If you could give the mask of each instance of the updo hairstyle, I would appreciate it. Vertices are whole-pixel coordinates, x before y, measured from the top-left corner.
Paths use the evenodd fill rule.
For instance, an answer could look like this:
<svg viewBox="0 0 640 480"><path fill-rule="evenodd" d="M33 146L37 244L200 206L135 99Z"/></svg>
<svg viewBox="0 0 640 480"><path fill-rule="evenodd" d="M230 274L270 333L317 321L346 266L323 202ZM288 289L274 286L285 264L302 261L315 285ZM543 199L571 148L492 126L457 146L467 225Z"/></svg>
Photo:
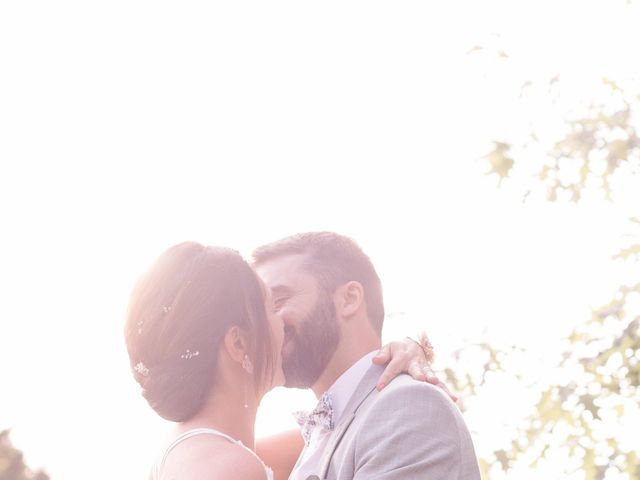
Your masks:
<svg viewBox="0 0 640 480"><path fill-rule="evenodd" d="M174 246L165 251L139 280L131 295L125 326L125 338L134 377L141 387L144 398L161 417L171 421L181 422L190 419L202 408L211 389L215 387L218 350L226 333L234 326L243 328L249 340L249 356L254 366L255 383L257 391L272 380L274 361L271 332L265 309L265 293L262 285L250 265L234 250L217 247L206 247L194 242L186 242Z"/></svg>

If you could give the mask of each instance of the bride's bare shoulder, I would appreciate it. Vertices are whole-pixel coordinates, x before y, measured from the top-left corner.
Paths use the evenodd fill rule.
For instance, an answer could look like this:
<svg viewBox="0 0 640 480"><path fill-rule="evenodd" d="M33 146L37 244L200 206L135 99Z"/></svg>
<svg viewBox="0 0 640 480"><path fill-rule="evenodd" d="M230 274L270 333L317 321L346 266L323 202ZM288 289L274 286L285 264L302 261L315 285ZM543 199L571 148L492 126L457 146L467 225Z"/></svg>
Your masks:
<svg viewBox="0 0 640 480"><path fill-rule="evenodd" d="M263 465L253 454L240 445L232 443L226 439L207 435L203 435L198 438L194 438L175 448L168 457L163 468L163 478L168 478L182 480L198 480L222 478L232 478L240 480L266 480L266 473Z"/></svg>

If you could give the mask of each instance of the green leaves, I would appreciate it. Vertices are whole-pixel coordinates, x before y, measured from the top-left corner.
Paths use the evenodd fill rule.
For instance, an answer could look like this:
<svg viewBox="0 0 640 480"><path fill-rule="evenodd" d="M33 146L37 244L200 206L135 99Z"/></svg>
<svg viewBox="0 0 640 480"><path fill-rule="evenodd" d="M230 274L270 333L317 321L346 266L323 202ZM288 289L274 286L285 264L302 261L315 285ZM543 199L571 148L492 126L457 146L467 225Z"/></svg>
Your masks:
<svg viewBox="0 0 640 480"><path fill-rule="evenodd" d="M566 462L556 467L562 469L561 474L571 475L577 470L583 472L584 478L606 479L609 472L625 472L633 479L640 478L637 451L611 433L624 424L628 414L631 419L640 396L640 313L640 283L633 286L621 287L613 300L594 311L592 318L566 336L566 347L556 367L556 372L565 372L557 378L571 378L569 383L550 382L540 390L530 415L523 419L508 448L500 448L481 460L481 469L485 478L490 478L498 471L506 474L516 466L524 464L529 468L538 468L544 463L553 463L558 451L566 451ZM518 375L505 367L512 356L523 354L522 349L515 347L499 348L480 341L454 353L456 364L468 365L468 357L476 358L476 369L446 370L447 382L464 395L482 395L488 375Z"/></svg>
<svg viewBox="0 0 640 480"><path fill-rule="evenodd" d="M510 146L506 143L500 142L493 142L494 148L490 153L485 156L489 164L490 169L486 175L495 174L499 177L499 186L505 178L507 178L514 164L514 160L509 155Z"/></svg>
<svg viewBox="0 0 640 480"><path fill-rule="evenodd" d="M582 473L582 478L593 480L616 478L640 479L639 449L615 434L635 418L640 397L640 283L620 287L610 302L593 311L592 317L568 334L553 376L546 384L535 384L531 412L520 424L509 447L502 446L480 462L485 479L495 475L504 479L509 471L524 467L537 468L544 464L559 470L554 478ZM484 157L488 167L487 175L497 175L499 187L507 180L519 185L521 178L525 183L523 201L537 190L551 203L563 199L575 202L582 201L586 193L600 193L605 200L631 199L630 208L640 209L640 95L629 90L630 86L605 77L602 81L602 95L591 103L566 109L567 119L565 130L553 139L553 130L537 127L534 119L530 135L493 142L491 151ZM521 375L504 368L515 349L500 349L480 343L469 346L467 350L484 353L475 370L448 372L447 376L459 392L481 396L488 375ZM626 243L612 259L625 262L640 262L640 217L630 219L637 232L625 236ZM520 97L531 95L534 85L529 80L523 84ZM467 351L454 357L462 364ZM560 77L553 77L549 84L560 84Z"/></svg>
<svg viewBox="0 0 640 480"><path fill-rule="evenodd" d="M544 158L528 158L518 159L518 152L524 152L538 143L538 139L535 133L536 125L528 139L518 142L493 141L493 150L484 157L489 165L489 174L497 174L500 186L514 168L532 169L522 163L535 161L539 166L536 176L532 178L532 187L540 181L545 186L547 200L555 201L562 197L566 197L575 202L580 201L586 189L591 186L598 185L607 200L611 200L613 179L621 172L621 167L626 166L630 172L636 174L640 173L640 138L639 133L640 103L633 93L627 92L611 79L605 78L601 81L610 94L610 98L590 106L585 113L578 115L569 112L566 133L555 141L543 155ZM555 83L561 81L555 77L551 80ZM531 191L530 189L524 195L525 200ZM582 107L577 105L576 111Z"/></svg>

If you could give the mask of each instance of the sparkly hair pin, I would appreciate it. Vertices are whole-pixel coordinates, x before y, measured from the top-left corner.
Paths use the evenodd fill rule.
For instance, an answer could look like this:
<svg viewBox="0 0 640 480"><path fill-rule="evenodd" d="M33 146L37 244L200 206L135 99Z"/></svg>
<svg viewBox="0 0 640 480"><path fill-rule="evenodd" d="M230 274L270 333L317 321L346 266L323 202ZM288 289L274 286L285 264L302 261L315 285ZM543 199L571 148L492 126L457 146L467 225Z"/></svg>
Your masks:
<svg viewBox="0 0 640 480"><path fill-rule="evenodd" d="M188 349L184 352L186 353L181 354L180 358L183 359L190 359L199 355L199 351L192 352Z"/></svg>
<svg viewBox="0 0 640 480"><path fill-rule="evenodd" d="M135 371L144 377L147 377L149 374L149 369L142 362L138 362L134 367L134 371Z"/></svg>

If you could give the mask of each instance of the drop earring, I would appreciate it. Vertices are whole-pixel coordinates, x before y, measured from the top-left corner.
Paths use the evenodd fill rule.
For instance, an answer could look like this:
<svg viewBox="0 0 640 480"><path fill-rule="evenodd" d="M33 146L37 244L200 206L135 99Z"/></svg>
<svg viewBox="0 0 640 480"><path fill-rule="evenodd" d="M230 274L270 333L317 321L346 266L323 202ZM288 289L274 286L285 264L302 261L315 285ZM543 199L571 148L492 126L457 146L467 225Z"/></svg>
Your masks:
<svg viewBox="0 0 640 480"><path fill-rule="evenodd" d="M247 354L245 354L245 355L242 362L242 367L247 373L251 375L253 372L253 366ZM247 380L245 379L243 383L244 385L244 408L248 410L247 393Z"/></svg>
<svg viewBox="0 0 640 480"><path fill-rule="evenodd" d="M242 362L242 367L247 373L252 374L253 372L253 366L247 354L245 354L245 355Z"/></svg>

